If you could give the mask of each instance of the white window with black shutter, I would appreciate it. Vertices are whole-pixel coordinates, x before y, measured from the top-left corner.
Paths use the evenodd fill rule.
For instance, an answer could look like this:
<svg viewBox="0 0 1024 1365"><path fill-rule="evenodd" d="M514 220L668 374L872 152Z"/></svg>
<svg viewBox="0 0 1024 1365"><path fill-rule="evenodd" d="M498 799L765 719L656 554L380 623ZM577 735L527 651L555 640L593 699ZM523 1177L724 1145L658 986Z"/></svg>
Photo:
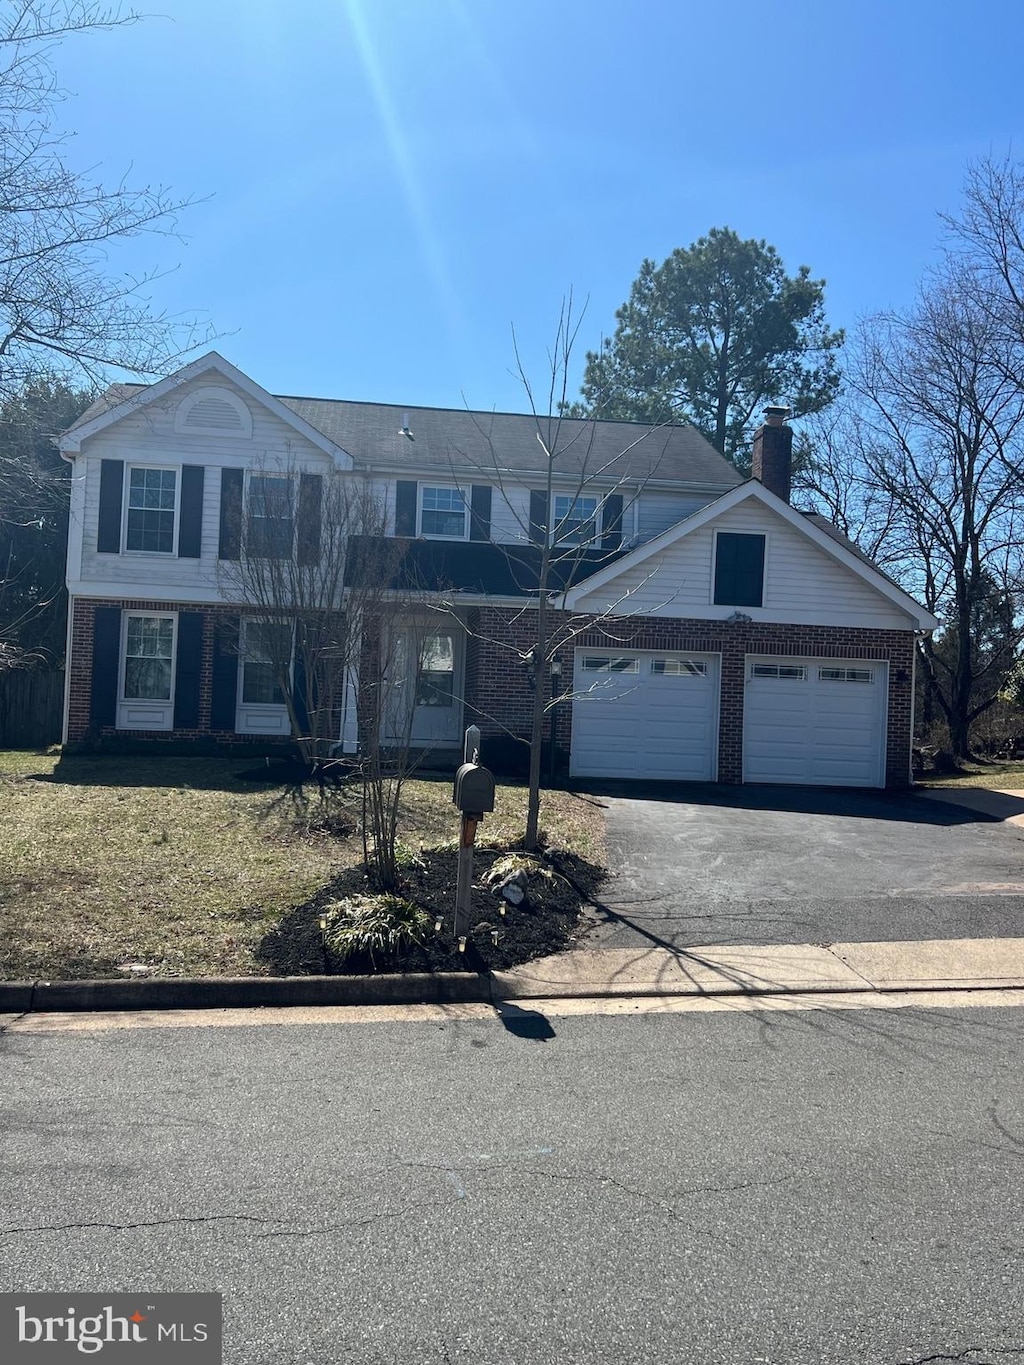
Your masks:
<svg viewBox="0 0 1024 1365"><path fill-rule="evenodd" d="M766 556L766 535L715 531L714 543L713 604L741 608L763 606Z"/></svg>
<svg viewBox="0 0 1024 1365"><path fill-rule="evenodd" d="M202 550L202 520L205 472L203 467L191 465L177 466L127 463L123 461L104 459L101 463L96 549L98 553L187 558L200 558Z"/></svg>
<svg viewBox="0 0 1024 1365"><path fill-rule="evenodd" d="M293 626L286 622L246 620L242 622L237 677L237 711L234 729L239 733L286 735L290 733L290 722L285 693L292 688L293 659Z"/></svg>
<svg viewBox="0 0 1024 1365"><path fill-rule="evenodd" d="M169 730L173 728L174 706L177 614L171 612L123 611L121 622L120 674L118 692L117 727L121 729L146 730Z"/></svg>
<svg viewBox="0 0 1024 1365"><path fill-rule="evenodd" d="M420 483L413 480L397 480L395 489L394 534L398 537L418 538L434 540L489 542L491 537L492 488L486 484L464 486Z"/></svg>

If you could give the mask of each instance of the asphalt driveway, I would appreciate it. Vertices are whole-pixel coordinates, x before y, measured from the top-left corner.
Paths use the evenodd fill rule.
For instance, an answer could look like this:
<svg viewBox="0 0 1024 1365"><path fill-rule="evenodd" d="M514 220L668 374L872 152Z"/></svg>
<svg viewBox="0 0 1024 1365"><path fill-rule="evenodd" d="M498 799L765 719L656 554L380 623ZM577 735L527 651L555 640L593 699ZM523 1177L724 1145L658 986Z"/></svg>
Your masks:
<svg viewBox="0 0 1024 1365"><path fill-rule="evenodd" d="M625 787L589 790L588 795L607 807L609 864L614 870L584 946L624 948L648 944L673 948L732 943L789 943L1019 936L1024 933L1024 827L926 796L778 787L662 786L642 791Z"/></svg>

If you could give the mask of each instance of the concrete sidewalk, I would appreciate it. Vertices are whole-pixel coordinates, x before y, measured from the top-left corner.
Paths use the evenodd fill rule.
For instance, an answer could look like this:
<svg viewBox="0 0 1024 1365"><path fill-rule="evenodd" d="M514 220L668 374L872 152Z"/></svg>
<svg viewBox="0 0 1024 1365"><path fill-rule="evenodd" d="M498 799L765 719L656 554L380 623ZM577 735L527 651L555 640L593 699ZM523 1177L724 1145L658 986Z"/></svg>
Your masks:
<svg viewBox="0 0 1024 1365"><path fill-rule="evenodd" d="M510 971L493 973L494 998L509 999L621 995L778 994L836 992L1024 988L1024 938L1001 938L862 943L711 946L673 952L662 948L576 951L541 959Z"/></svg>
<svg viewBox="0 0 1024 1365"><path fill-rule="evenodd" d="M971 990L1024 989L1024 938L1005 938L769 945L713 945L674 952L665 948L582 949L544 958L506 972L364 977L320 977L0 983L0 1028L17 1015L90 1011L139 1011L425 1004L497 1004L504 1001L599 997L768 996Z"/></svg>

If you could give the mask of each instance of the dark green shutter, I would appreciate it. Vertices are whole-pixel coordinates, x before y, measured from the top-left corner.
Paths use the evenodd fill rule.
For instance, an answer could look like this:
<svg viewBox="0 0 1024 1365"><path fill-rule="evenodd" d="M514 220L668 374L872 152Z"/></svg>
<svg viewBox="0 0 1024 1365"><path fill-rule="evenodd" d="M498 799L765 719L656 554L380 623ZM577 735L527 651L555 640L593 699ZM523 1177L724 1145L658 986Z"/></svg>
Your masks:
<svg viewBox="0 0 1024 1365"><path fill-rule="evenodd" d="M99 607L94 610L93 655L90 700L90 723L94 728L111 727L116 724L116 716L120 661L121 607Z"/></svg>
<svg viewBox="0 0 1024 1365"><path fill-rule="evenodd" d="M763 582L765 539L763 535L720 532L716 538L714 604L740 607L751 606L760 607L763 603Z"/></svg>
<svg viewBox="0 0 1024 1365"><path fill-rule="evenodd" d="M204 479L204 466L185 465L182 469L181 482L181 498L178 545L178 557L200 558L202 549L202 526Z"/></svg>
<svg viewBox="0 0 1024 1365"><path fill-rule="evenodd" d="M414 537L416 533L417 501L417 485L415 481L398 480L396 487L395 522L395 535L402 537Z"/></svg>
<svg viewBox="0 0 1024 1365"><path fill-rule="evenodd" d="M210 729L234 731L236 722L237 686L239 661L238 654L240 622L238 617L222 617L217 620L214 632Z"/></svg>
<svg viewBox="0 0 1024 1365"><path fill-rule="evenodd" d="M203 634L203 615L196 612L181 612L178 616L173 725L174 730L198 728Z"/></svg>
<svg viewBox="0 0 1024 1365"><path fill-rule="evenodd" d="M302 473L300 477L298 511L297 542L297 562L301 565L312 565L319 562L321 543L322 493L322 475Z"/></svg>
<svg viewBox="0 0 1024 1365"><path fill-rule="evenodd" d="M537 544L543 544L548 534L548 498L546 492L536 491L530 491L530 518L529 531L531 541Z"/></svg>
<svg viewBox="0 0 1024 1365"><path fill-rule="evenodd" d="M470 541L488 542L491 538L491 518L492 490L490 485L472 485L471 493Z"/></svg>
<svg viewBox="0 0 1024 1365"><path fill-rule="evenodd" d="M601 545L604 550L617 550L622 544L623 498L621 494L613 494L606 497L602 505Z"/></svg>
<svg viewBox="0 0 1024 1365"><path fill-rule="evenodd" d="M239 469L222 468L220 486L220 509L218 557L223 560L238 560L241 555L241 538L243 491L243 471Z"/></svg>
<svg viewBox="0 0 1024 1365"><path fill-rule="evenodd" d="M119 553L121 546L121 532L124 461L104 459L101 462L99 507L97 537L97 551L101 553Z"/></svg>

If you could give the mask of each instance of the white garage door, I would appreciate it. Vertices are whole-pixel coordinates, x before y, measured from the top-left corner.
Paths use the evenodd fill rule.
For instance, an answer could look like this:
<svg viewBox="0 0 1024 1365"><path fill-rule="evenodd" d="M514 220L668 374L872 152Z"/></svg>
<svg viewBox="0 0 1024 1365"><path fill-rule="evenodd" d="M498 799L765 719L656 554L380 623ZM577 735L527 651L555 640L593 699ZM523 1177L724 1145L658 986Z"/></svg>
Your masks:
<svg viewBox="0 0 1024 1365"><path fill-rule="evenodd" d="M636 651L577 650L575 660L571 758L570 771L575 776L685 780L712 780L715 772L719 665L718 656Z"/></svg>
<svg viewBox="0 0 1024 1365"><path fill-rule="evenodd" d="M743 781L750 782L873 787L884 785L887 665L878 661L747 657L744 710Z"/></svg>

